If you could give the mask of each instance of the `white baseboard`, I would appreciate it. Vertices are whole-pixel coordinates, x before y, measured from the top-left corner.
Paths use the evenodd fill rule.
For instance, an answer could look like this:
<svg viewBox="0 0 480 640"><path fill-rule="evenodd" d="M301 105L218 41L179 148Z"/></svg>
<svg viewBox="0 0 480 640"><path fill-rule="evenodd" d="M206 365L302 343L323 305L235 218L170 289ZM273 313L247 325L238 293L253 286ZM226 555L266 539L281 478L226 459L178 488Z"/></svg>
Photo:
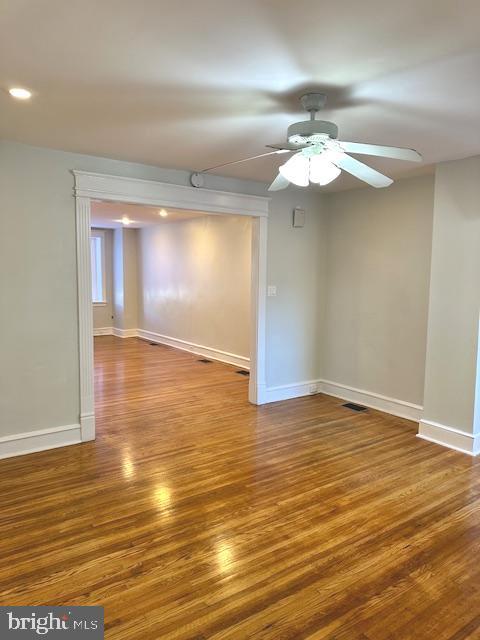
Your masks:
<svg viewBox="0 0 480 640"><path fill-rule="evenodd" d="M341 384L318 379L292 384L273 387L268 387L265 392L265 402L268 403L321 393L329 395L350 401L400 417L419 422L422 415L423 407L405 401L383 396L379 394L358 389Z"/></svg>
<svg viewBox="0 0 480 640"><path fill-rule="evenodd" d="M140 329L129 329L125 330L114 327L94 328L94 336L112 335L122 338L126 338L139 337L154 342L167 345L179 349L203 356L210 359L219 361L234 365L247 370L251 367L249 358L187 341Z"/></svg>
<svg viewBox="0 0 480 640"><path fill-rule="evenodd" d="M474 434L470 433L432 421L421 419L419 425L419 431L416 437L474 456L480 454L480 434Z"/></svg>
<svg viewBox="0 0 480 640"><path fill-rule="evenodd" d="M320 380L311 380L303 382L266 388L263 394L264 403L269 403L291 399L315 394L320 392Z"/></svg>
<svg viewBox="0 0 480 640"><path fill-rule="evenodd" d="M81 443L82 439L81 428L79 424L75 424L51 428L0 437L0 459L12 457Z"/></svg>
<svg viewBox="0 0 480 640"><path fill-rule="evenodd" d="M245 369L249 369L250 365L250 360L246 357L197 344L149 331L138 329L136 335L141 338L149 341L167 345L182 350L187 351L206 358L223 362Z"/></svg>
<svg viewBox="0 0 480 640"><path fill-rule="evenodd" d="M320 383L320 389L323 393L347 400L403 418L418 422L421 418L423 414L423 407L409 402L385 396L372 392L329 381L323 380Z"/></svg>
<svg viewBox="0 0 480 640"><path fill-rule="evenodd" d="M114 335L114 336L122 338L129 338L138 336L138 329L127 329L127 330L114 327L103 327L101 328L93 328L93 335L96 336Z"/></svg>
<svg viewBox="0 0 480 640"><path fill-rule="evenodd" d="M267 403L266 396L266 385L263 383L259 384L255 384L255 381L250 377L249 384L249 402L255 405L260 406Z"/></svg>
<svg viewBox="0 0 480 640"><path fill-rule="evenodd" d="M80 415L81 438L83 442L88 441L95 440L95 416L94 412L89 414Z"/></svg>
<svg viewBox="0 0 480 640"><path fill-rule="evenodd" d="M102 327L100 328L94 328L93 330L93 334L94 336L113 335L113 327Z"/></svg>
<svg viewBox="0 0 480 640"><path fill-rule="evenodd" d="M138 329L122 329L113 327L113 335L117 337L124 338L138 337Z"/></svg>

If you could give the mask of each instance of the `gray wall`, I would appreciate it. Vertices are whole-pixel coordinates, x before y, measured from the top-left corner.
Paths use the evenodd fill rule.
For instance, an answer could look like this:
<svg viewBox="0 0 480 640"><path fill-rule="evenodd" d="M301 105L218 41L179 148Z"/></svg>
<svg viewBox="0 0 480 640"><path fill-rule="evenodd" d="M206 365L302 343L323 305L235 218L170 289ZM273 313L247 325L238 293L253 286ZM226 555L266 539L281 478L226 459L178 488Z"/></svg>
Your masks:
<svg viewBox="0 0 480 640"><path fill-rule="evenodd" d="M378 190L365 188L328 195L327 250L327 291L325 309L325 326L323 346L323 377L327 380L416 404L423 405L423 397L433 206L434 176L427 176L398 181L387 189Z"/></svg>
<svg viewBox="0 0 480 640"><path fill-rule="evenodd" d="M78 332L75 244L75 218L72 169L135 177L187 185L189 173L28 146L12 142L0 141L0 268L1 302L0 351L2 359L0 370L0 436L79 423ZM319 194L294 189L273 194L270 208L268 250L268 272L270 281L278 285L278 296L267 300L267 382L269 386L295 382L319 377L320 297L325 275L319 272L321 254L322 198ZM209 176L206 183L210 188L261 195L267 195L264 184ZM308 208L307 227L303 230L291 229L291 208L296 205Z"/></svg>
<svg viewBox="0 0 480 640"><path fill-rule="evenodd" d="M474 409L477 363L480 298L480 156L469 159L439 164L436 171L432 263L425 388L425 419L468 432L480 431L480 424L474 425Z"/></svg>
<svg viewBox="0 0 480 640"><path fill-rule="evenodd" d="M192 219L175 222L166 222L139 230L139 328L200 345L250 358L250 312L252 223L250 217L208 215Z"/></svg>
<svg viewBox="0 0 480 640"><path fill-rule="evenodd" d="M423 397L432 224L433 178L429 176L399 181L387 190L362 189L325 196L311 190L292 189L272 195L268 228L268 283L277 286L277 297L267 298L267 386L272 387L322 378L416 404L423 404ZM44 149L0 141L0 277L1 297L0 334L0 436L78 423L79 402L75 224L72 168L188 185L188 173ZM437 169L425 399L425 418L465 430L472 430L478 343L480 253L479 248L480 157L442 165ZM266 196L265 184L209 176L206 183L212 188ZM291 215L295 205L307 209L306 227L302 229L291 228ZM134 261L134 244L127 239L123 247ZM126 321L125 328L139 324L134 317ZM129 289L135 299L135 285Z"/></svg>
<svg viewBox="0 0 480 640"><path fill-rule="evenodd" d="M268 233L268 283L277 286L277 296L267 298L266 340L267 344L267 386L273 386L319 379L321 372L323 319L326 281L325 276L326 239L325 199L318 191L308 190L302 191L290 187L285 191L278 192L272 199ZM292 211L296 205L306 208L306 222L303 228L292 228Z"/></svg>
<svg viewBox="0 0 480 640"><path fill-rule="evenodd" d="M18 145L0 143L0 364L0 436L79 423L79 395L75 223L72 193L72 179L68 159L65 155Z"/></svg>

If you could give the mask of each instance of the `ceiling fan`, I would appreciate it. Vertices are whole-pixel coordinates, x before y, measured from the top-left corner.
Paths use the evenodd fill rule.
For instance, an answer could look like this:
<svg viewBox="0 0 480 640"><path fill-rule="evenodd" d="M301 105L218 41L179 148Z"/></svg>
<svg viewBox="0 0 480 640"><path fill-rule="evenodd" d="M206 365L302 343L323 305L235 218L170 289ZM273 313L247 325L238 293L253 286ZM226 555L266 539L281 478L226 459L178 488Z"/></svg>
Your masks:
<svg viewBox="0 0 480 640"><path fill-rule="evenodd" d="M293 154L279 169L278 175L269 187L269 192L284 189L291 183L306 188L311 183L323 186L331 182L339 176L342 170L376 188L388 187L394 180L349 155L349 153L382 157L415 162L421 162L422 156L416 151L411 149L337 140L338 128L334 123L316 119L316 113L322 109L326 102L326 95L321 93L307 93L300 98L303 108L310 113L310 119L292 124L288 128L286 142L268 145L273 151L207 168L191 176L192 186L203 186L202 174L221 167L244 162L274 154L287 153Z"/></svg>

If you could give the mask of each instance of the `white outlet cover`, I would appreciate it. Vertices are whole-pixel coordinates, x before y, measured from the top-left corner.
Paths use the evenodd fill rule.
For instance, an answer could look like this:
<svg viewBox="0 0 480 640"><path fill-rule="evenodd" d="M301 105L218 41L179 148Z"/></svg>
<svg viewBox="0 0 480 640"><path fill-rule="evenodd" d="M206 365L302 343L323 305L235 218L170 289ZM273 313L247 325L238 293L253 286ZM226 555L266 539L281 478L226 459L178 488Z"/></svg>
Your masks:
<svg viewBox="0 0 480 640"><path fill-rule="evenodd" d="M267 296L270 297L275 297L277 294L277 290L276 285L268 285L267 290Z"/></svg>

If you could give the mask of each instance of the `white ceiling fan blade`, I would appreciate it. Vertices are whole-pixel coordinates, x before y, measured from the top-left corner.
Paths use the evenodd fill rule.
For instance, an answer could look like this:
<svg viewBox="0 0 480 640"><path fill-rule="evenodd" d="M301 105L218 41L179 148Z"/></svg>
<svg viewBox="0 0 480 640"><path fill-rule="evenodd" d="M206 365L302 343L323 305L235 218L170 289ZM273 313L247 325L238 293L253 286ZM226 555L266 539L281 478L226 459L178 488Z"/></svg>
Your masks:
<svg viewBox="0 0 480 640"><path fill-rule="evenodd" d="M412 149L361 143L342 141L337 141L338 143L345 152L357 154L377 156L378 157L384 157L415 162L421 162L423 158L418 152Z"/></svg>
<svg viewBox="0 0 480 640"><path fill-rule="evenodd" d="M276 191L284 189L288 187L290 183L281 173L279 173L268 189L268 191Z"/></svg>
<svg viewBox="0 0 480 640"><path fill-rule="evenodd" d="M392 184L393 180L365 164L344 153L336 153L332 158L332 162L340 168L359 179L376 188L381 188L386 187Z"/></svg>
<svg viewBox="0 0 480 640"><path fill-rule="evenodd" d="M277 151L272 151L241 159L224 163L203 169L197 173L204 173L209 171L227 166L233 165L264 157L281 153L283 152L280 150L275 150ZM287 152L287 150L284 151Z"/></svg>
<svg viewBox="0 0 480 640"><path fill-rule="evenodd" d="M312 146L311 143L301 143L285 142L281 142L283 143L265 145L268 148L277 149L278 152L297 151L307 147Z"/></svg>

